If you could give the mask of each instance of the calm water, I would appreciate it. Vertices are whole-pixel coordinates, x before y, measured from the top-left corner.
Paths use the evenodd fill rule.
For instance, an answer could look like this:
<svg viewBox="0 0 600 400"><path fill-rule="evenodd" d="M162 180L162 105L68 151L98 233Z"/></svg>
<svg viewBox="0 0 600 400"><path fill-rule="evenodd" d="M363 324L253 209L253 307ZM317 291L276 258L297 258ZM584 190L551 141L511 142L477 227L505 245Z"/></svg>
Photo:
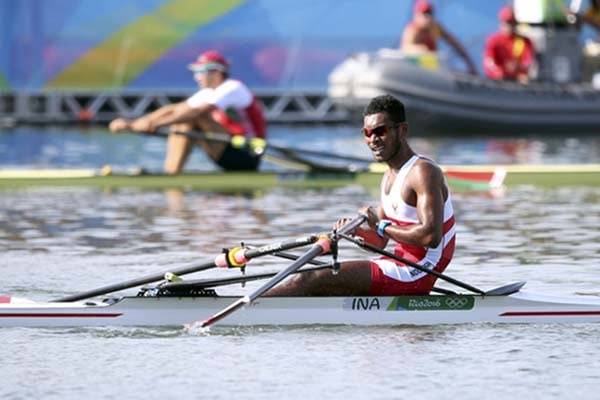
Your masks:
<svg viewBox="0 0 600 400"><path fill-rule="evenodd" d="M143 167L149 170L161 170L166 141L161 138L130 134L108 134L105 128L95 127L81 129L58 127L19 127L11 129L0 129L0 168L44 168L77 167L100 168L107 164L117 168ZM541 134L525 137L477 137L473 136L435 137L411 137L411 144L417 151L434 158L443 164L520 163L600 163L600 138L595 135L578 135L546 136ZM269 138L272 144L359 156L369 158L370 153L362 141L358 126L323 126L295 127L274 125L269 132ZM186 167L191 170L214 170L213 164L207 160L201 151L194 151ZM262 169L276 169L275 165L264 161ZM327 160L319 159L321 163Z"/></svg>
<svg viewBox="0 0 600 400"><path fill-rule="evenodd" d="M523 396L536 399L561 398L596 399L600 381L600 325L480 325L417 327L392 327L214 328L206 335L193 335L180 328L0 329L0 399L230 398L307 399L395 399L412 397L422 399L502 399ZM25 189L0 192L0 292L36 299L49 299L209 257L240 241L266 243L328 229L339 216L352 216L360 205L375 204L377 195L359 186L326 190L279 189L235 195L201 192L76 189ZM526 290L557 294L600 295L600 188L577 187L550 189L520 186L497 193L454 193L459 236L456 256L447 273L484 289L519 280L528 280ZM591 162L598 162L596 142L590 138L564 139L554 152L542 141L544 160L585 156ZM286 263L270 257L249 265L250 272L276 270ZM52 146L77 146L85 152L89 143L63 137ZM101 144L81 159L93 160L93 154L105 152L102 134L86 135ZM340 250L343 259L369 256L347 244ZM261 284L223 288L221 294L244 294ZM482 146L474 139L460 149L481 157ZM334 132L335 143L360 153L342 134ZM222 276L235 271L210 271L195 275L199 277ZM160 167L161 152L146 161ZM35 155L29 165L42 165ZM321 135L310 131L307 135L319 140ZM53 157L48 165L62 164ZM418 146L434 146L423 140Z"/></svg>

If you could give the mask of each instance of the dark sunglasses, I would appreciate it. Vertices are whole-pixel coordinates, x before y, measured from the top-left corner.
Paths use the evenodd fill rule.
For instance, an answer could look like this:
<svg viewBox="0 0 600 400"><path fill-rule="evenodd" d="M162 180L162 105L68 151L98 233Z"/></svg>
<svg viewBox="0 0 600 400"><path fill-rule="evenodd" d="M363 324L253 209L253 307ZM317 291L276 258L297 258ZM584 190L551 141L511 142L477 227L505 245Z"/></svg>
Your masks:
<svg viewBox="0 0 600 400"><path fill-rule="evenodd" d="M381 125L371 129L367 128L362 128L362 132L365 137L369 138L373 135L374 135L380 138L385 135L389 133L390 129L391 128L387 125ZM397 124L396 123L393 127L397 126Z"/></svg>

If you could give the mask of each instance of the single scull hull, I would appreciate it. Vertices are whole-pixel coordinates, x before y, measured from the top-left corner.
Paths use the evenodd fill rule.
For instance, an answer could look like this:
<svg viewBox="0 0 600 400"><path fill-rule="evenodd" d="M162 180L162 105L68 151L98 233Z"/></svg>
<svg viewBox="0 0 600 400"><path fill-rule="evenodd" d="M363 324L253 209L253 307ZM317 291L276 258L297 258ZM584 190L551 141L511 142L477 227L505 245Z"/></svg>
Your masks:
<svg viewBox="0 0 600 400"><path fill-rule="evenodd" d="M225 318L220 324L234 326L271 325L279 326L294 325L422 325L480 323L583 323L600 322L600 299L581 297L560 297L546 296L524 292L518 292L507 296L447 295L379 297L301 297L261 298L244 309ZM124 297L110 302L75 302L71 303L35 302L16 298L0 297L0 327L18 326L23 327L123 326L158 326L181 325L206 318L235 301L237 297L206 296L202 297Z"/></svg>

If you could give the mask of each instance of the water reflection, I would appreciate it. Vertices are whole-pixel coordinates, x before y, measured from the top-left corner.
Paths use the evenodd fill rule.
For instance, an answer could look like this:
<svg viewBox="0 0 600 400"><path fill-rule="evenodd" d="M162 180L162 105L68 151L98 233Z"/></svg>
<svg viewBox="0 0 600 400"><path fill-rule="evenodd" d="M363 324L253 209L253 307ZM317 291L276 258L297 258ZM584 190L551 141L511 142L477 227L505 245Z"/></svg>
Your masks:
<svg viewBox="0 0 600 400"><path fill-rule="evenodd" d="M377 203L377 194L355 185L343 188L315 190L283 188L265 192L230 194L208 192L115 190L107 192L95 189L43 189L4 191L0 199L0 265L2 276L25 274L12 282L14 288L26 290L25 276L34 270L41 283L56 280L55 274L76 274L81 279L107 283L106 271L124 271L129 276L213 256L223 248L239 245L240 241L251 243L267 243L327 230L339 216L352 216L359 206ZM458 233L457 255L448 272L460 279L498 287L504 281L528 280L544 284L559 284L568 278L570 291L597 291L600 278L594 273L596 260L600 257L600 189L583 187L548 189L523 186L508 189L502 194L454 192ZM369 255L346 243L340 251L343 258L365 257ZM265 259L260 266L276 269L282 262L277 259Z"/></svg>

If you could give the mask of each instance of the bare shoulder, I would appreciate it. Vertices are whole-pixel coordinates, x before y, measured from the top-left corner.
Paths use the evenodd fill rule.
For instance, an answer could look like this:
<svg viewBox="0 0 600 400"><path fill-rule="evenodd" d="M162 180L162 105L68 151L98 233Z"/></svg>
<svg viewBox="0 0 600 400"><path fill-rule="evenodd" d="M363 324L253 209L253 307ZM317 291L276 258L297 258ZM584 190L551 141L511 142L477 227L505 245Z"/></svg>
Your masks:
<svg viewBox="0 0 600 400"><path fill-rule="evenodd" d="M425 158L419 158L412 169L410 173L412 185L417 187L423 185L427 186L432 185L436 186L444 183L444 175L440 166L432 160Z"/></svg>

